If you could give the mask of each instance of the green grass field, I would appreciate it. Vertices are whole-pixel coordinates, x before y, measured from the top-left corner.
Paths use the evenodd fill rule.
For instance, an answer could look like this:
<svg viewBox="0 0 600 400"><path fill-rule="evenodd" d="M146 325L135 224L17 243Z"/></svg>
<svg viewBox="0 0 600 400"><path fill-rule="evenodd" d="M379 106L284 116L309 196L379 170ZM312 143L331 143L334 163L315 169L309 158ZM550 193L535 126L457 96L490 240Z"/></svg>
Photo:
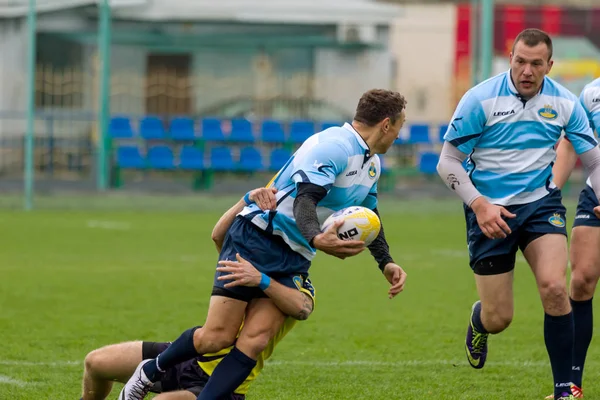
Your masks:
<svg viewBox="0 0 600 400"><path fill-rule="evenodd" d="M482 371L471 370L465 358L463 341L470 309L477 295L468 265L462 211L459 202L407 202L384 200L380 206L393 255L409 274L405 292L392 301L386 297L387 283L368 254L343 261L319 254L310 270L317 292L316 311L284 340L249 393L249 399L541 399L553 389L543 338L543 313L531 273L521 258L517 265L515 318L509 330L491 339L489 361ZM55 209L30 212L0 210L0 339L0 399L79 399L83 360L88 351L106 344L129 340L173 340L187 327L203 322L211 288L216 256L209 234L216 219L235 199L196 199L198 211L156 211L152 207L136 212L126 198L101 200L94 211L60 209L60 200ZM600 347L592 345L586 376L586 398L600 396L600 385L595 378L600 368ZM111 398L116 398L120 386L116 386Z"/></svg>

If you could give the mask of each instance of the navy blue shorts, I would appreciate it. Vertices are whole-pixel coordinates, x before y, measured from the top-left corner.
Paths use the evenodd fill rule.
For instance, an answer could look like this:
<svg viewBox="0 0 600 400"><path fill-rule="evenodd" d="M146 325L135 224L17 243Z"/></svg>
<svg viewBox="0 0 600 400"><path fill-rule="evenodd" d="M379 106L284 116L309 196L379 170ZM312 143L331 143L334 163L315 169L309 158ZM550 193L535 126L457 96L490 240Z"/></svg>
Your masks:
<svg viewBox="0 0 600 400"><path fill-rule="evenodd" d="M267 233L261 230L245 218L238 216L232 224L227 234L218 260L236 260L236 252L253 264L255 268L285 286L297 289L301 288L304 281L308 276L310 261L299 253L294 251L278 236ZM230 281L224 280L218 281L217 278L228 273L216 272L214 279L213 295L220 295L246 301L256 298L267 297L258 287L250 287L238 286L225 289L224 285Z"/></svg>
<svg viewBox="0 0 600 400"><path fill-rule="evenodd" d="M197 396L200 394L210 377L198 364L197 360L193 359L177 365L177 366L166 370L163 379L152 387L151 391L154 393L163 393L183 390L188 391ZM142 342L142 359L153 359L169 347L170 343L156 342ZM227 400L244 400L245 396L240 394L232 393Z"/></svg>
<svg viewBox="0 0 600 400"><path fill-rule="evenodd" d="M502 239L488 239L482 232L477 222L475 213L469 208L465 206L465 214L467 229L467 242L469 247L470 265L476 274L483 275L490 275L508 272L514 268L516 253L519 248L523 251L532 241L546 234L562 234L567 236L566 225L566 209L562 203L562 196L559 189L552 189L548 195L532 203L504 207L510 212L516 214L515 218L505 220L513 233ZM501 261L498 262L481 262L490 260L491 257ZM499 263L504 265L493 265Z"/></svg>
<svg viewBox="0 0 600 400"><path fill-rule="evenodd" d="M593 209L599 205L598 200L592 188L587 184L586 187L581 191L577 208L576 215L574 220L573 227L581 226L600 227L600 221L594 213Z"/></svg>

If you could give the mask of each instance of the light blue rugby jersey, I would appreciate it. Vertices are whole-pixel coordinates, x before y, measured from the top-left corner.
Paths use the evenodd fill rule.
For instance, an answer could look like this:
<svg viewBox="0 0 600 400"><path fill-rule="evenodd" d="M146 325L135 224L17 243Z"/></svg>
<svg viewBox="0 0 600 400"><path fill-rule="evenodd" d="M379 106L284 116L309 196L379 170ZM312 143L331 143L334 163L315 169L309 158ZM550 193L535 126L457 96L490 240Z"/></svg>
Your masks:
<svg viewBox="0 0 600 400"><path fill-rule="evenodd" d="M556 157L555 146L563 130L578 154L591 150L597 145L585 111L575 95L547 76L540 92L529 101L521 101L508 71L483 82L467 92L458 105L444 138L464 153L469 154L467 169L475 186L490 202L500 205L527 204L544 197L554 185L552 181L552 166Z"/></svg>
<svg viewBox="0 0 600 400"><path fill-rule="evenodd" d="M597 132L595 133L600 133L600 77L585 86L580 95L580 101L587 114L591 128ZM588 179L586 183L591 187L591 181Z"/></svg>
<svg viewBox="0 0 600 400"><path fill-rule="evenodd" d="M240 214L265 231L281 237L292 249L310 260L314 257L316 251L301 234L296 224L293 212L293 205L297 192L297 184L302 183L311 183L324 187L328 192L325 198L321 200L317 206L317 213L321 224L334 212L347 207L359 205L373 209L377 206L377 183L381 170L379 157L375 155L371 156L368 145L349 123L341 127L333 127L312 136L306 140L269 184L277 188L277 209L273 212L269 211L263 212L254 204L247 206Z"/></svg>

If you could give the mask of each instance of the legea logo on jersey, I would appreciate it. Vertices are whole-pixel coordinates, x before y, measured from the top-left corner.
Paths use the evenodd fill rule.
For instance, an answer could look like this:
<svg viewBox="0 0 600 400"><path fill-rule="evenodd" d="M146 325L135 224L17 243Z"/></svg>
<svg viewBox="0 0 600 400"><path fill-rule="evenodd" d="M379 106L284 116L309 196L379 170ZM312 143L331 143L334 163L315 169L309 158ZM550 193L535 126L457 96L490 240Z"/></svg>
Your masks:
<svg viewBox="0 0 600 400"><path fill-rule="evenodd" d="M551 105L546 104L544 107L539 110L538 109L538 114L542 117L546 119L553 120L557 118L558 117L558 113L554 110L553 109Z"/></svg>
<svg viewBox="0 0 600 400"><path fill-rule="evenodd" d="M560 214L556 213L553 216L548 219L549 223L557 227L565 227L566 224L565 221Z"/></svg>
<svg viewBox="0 0 600 400"><path fill-rule="evenodd" d="M370 178L373 179L376 177L377 171L374 162L371 162L370 165L368 172Z"/></svg>

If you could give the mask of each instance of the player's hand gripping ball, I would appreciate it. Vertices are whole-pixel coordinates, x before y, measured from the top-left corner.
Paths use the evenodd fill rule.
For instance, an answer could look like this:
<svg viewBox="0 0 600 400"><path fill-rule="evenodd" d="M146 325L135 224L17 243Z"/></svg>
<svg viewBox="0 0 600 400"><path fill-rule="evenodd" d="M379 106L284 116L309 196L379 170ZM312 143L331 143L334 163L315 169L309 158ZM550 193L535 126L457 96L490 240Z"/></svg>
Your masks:
<svg viewBox="0 0 600 400"><path fill-rule="evenodd" d="M321 230L324 231L335 222L341 220L345 222L338 228L338 237L342 240L357 240L364 241L366 246L372 243L378 235L381 227L381 223L377 215L371 210L367 208L359 206L353 206L338 211L329 216L322 225Z"/></svg>

